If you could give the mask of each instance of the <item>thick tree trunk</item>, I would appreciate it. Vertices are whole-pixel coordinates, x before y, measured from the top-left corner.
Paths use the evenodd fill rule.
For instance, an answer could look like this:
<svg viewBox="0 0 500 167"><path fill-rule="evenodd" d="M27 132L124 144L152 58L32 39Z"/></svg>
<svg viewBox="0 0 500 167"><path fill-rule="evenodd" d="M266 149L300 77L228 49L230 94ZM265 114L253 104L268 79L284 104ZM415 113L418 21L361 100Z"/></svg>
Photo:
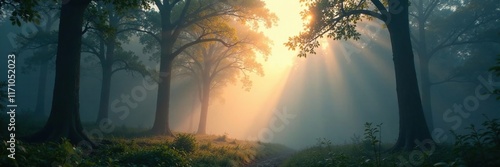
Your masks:
<svg viewBox="0 0 500 167"><path fill-rule="evenodd" d="M203 83L202 90L203 88L202 93L201 106L200 120L199 122L197 134L206 134L206 128L208 111L210 96L210 82L206 81Z"/></svg>
<svg viewBox="0 0 500 167"><path fill-rule="evenodd" d="M418 84L415 68L414 59L410 37L408 13L408 0L401 0L400 3L391 3L390 9L391 15L391 20L387 23L390 35L394 61L396 82L399 113L399 136L393 150L409 150L414 149L417 143L427 140L432 140L431 136L428 129L424 115L421 102Z"/></svg>
<svg viewBox="0 0 500 167"><path fill-rule="evenodd" d="M35 115L37 118L41 118L46 117L45 112L45 107L46 87L47 78L48 66L48 60L42 60L41 63L40 67L40 71L39 75L38 84L37 101L35 111Z"/></svg>
<svg viewBox="0 0 500 167"><path fill-rule="evenodd" d="M98 115L96 120L96 124L99 125L102 121L106 121L108 119L109 111L109 101L111 81L113 66L115 60L114 56L116 45L116 34L109 34L109 37L105 40L106 52L104 57L101 61L102 65L102 77L100 103ZM119 19L115 16L113 12L108 13L108 18L110 27L117 28L119 23ZM111 5L108 5L107 8L108 11L112 11L113 9ZM100 48L103 49L105 48Z"/></svg>
<svg viewBox="0 0 500 167"><path fill-rule="evenodd" d="M68 1L62 4L60 18L58 44L56 62L56 73L51 113L48 120L43 129L27 139L29 141L57 141L63 138L68 138L72 144L88 146L93 145L88 138L83 132L83 128L80 121L79 104L80 65L83 16L84 12L90 1L91 0L82 0L80 1Z"/></svg>
<svg viewBox="0 0 500 167"><path fill-rule="evenodd" d="M163 57L162 55L160 62L160 81L158 89L157 102L156 108L155 121L151 130L153 134L160 135L165 135L174 136L170 129L169 124L169 113L170 91L170 86L171 76L173 61L170 57ZM168 51L170 49L167 49L167 53Z"/></svg>
<svg viewBox="0 0 500 167"><path fill-rule="evenodd" d="M111 65L108 64L103 62L102 70L102 79L101 88L100 103L99 110L96 122L97 125L99 125L101 121L108 119L109 98L110 94L111 75L112 71Z"/></svg>

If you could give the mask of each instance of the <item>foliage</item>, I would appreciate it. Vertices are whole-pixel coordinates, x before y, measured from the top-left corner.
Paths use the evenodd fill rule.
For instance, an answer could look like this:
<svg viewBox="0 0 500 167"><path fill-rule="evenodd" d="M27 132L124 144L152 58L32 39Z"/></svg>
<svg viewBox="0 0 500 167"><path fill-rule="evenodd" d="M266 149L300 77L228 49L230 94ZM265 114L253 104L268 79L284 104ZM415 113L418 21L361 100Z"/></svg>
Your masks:
<svg viewBox="0 0 500 167"><path fill-rule="evenodd" d="M191 134L181 134L183 133L176 135L174 140L172 144L172 147L177 150L182 151L186 153L192 153L196 150L197 144L197 142L195 136Z"/></svg>
<svg viewBox="0 0 500 167"><path fill-rule="evenodd" d="M289 38L289 41L284 44L292 50L298 49L299 53L298 56L304 57L308 54L316 54L315 49L319 47L320 43L318 40L324 37L331 38L335 40L345 40L350 39L359 40L361 34L356 29L357 23L363 19L367 19L370 20L376 18L387 22L387 17L385 16L388 12L384 5L386 1L372 0L371 3L365 0L332 1L328 0L300 0L307 8L301 12L303 20L311 20L308 22L304 23L304 30L299 35Z"/></svg>
<svg viewBox="0 0 500 167"><path fill-rule="evenodd" d="M17 0L0 0L0 15L4 15L5 13L3 12L10 12L9 20L10 20L13 25L21 26L21 22L33 22L38 23L40 18L39 12L35 9L39 3L39 1L35 0L25 0L21 1Z"/></svg>
<svg viewBox="0 0 500 167"><path fill-rule="evenodd" d="M118 160L120 164L131 166L143 165L148 166L180 166L178 167L189 166L189 161L185 157L185 155L181 152L177 152L177 151L166 146L160 146L149 149L139 150L127 153Z"/></svg>
<svg viewBox="0 0 500 167"><path fill-rule="evenodd" d="M470 131L470 133L462 135L452 132L455 136L456 141L454 147L454 153L468 166L500 166L500 123L499 119L492 119L486 118L487 120L481 124L485 129L479 129L473 124L466 128Z"/></svg>
<svg viewBox="0 0 500 167"><path fill-rule="evenodd" d="M85 154L81 148L74 147L67 139L63 139L59 142L51 142L40 144L29 144L23 143L19 141L16 142L16 150L15 159L8 158L7 156L2 156L0 159L0 164L3 164L7 166L70 166L94 166L95 164L89 160L84 158ZM3 141L0 147L2 155L7 155L11 153L6 149L7 145L7 141Z"/></svg>
<svg viewBox="0 0 500 167"><path fill-rule="evenodd" d="M373 166L381 166L381 127L382 123L377 125L376 124L374 128L372 125L372 123L366 122L364 126L365 126L364 134L365 140L369 142L373 150L375 161L375 165ZM377 132L379 136L377 139Z"/></svg>

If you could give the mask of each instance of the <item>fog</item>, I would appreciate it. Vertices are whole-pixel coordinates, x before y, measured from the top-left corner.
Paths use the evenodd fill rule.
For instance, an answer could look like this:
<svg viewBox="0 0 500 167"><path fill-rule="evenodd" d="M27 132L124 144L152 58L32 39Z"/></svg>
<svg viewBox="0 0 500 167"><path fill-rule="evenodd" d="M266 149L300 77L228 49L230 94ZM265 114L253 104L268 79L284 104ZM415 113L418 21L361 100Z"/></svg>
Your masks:
<svg viewBox="0 0 500 167"><path fill-rule="evenodd" d="M273 41L272 50L267 60L259 53L257 62L261 63L265 76L249 74L252 85L249 91L244 90L241 82L230 83L225 87L212 93L207 120L207 134L226 135L232 138L278 143L297 149L305 148L314 145L319 138L327 138L335 144L351 143L356 136L363 136L365 122L382 123L381 133L383 143L394 143L398 139L399 123L395 73L389 35L386 28L376 21L363 20L357 27L361 34L361 40L342 40L322 39L321 45L317 50L317 54L304 57L297 57L297 51L291 51L283 45L289 37L297 34L301 30L301 18L298 12L301 8L298 2L287 2L286 7L281 3L268 2L268 8L279 17L277 25L269 29L262 27L258 28ZM431 106L434 125L430 132L445 132L445 137L440 136L441 142L453 142L453 136L449 134L450 130L461 131L470 124L479 124L486 119L483 114L490 118L499 118L500 103L494 95L485 95L483 92L493 86L499 86L500 79L487 71L494 63L495 57L500 51L497 42L452 47L437 52L428 65L431 81L440 81L470 61L488 64L473 66L465 71L476 71L467 74L464 81L440 83L431 87ZM109 117L114 126L142 129L149 129L153 127L156 109L158 85L149 75L144 77L136 72L119 71L112 76L109 100ZM175 132L196 133L200 119L201 102L199 101L196 80L188 77L174 77L171 84L170 101L170 128ZM96 57L87 53L82 53L80 85L80 112L82 123L92 124L96 119L99 108L102 78L101 67ZM35 112L38 88L39 66L25 64L34 52L27 49L17 54L16 96L19 114L31 114ZM7 55L13 52L18 52L13 34L28 34L33 23L26 23L19 27L12 26L7 19L2 19L0 37L1 55ZM146 68L153 71L159 70L159 63L152 58L152 53L143 52L144 45L140 43L140 37L136 33L122 47L138 56ZM55 74L55 58L51 58L49 64L46 87L44 114L46 118L50 115ZM459 54L465 52L472 54L477 53L481 58L464 57ZM415 55L417 74L420 78L419 55ZM33 66L35 70L23 70L21 66ZM6 72L0 74L1 81L7 78ZM456 110L457 106L465 107L466 111ZM7 59L1 58L0 64L6 64ZM290 14L291 9L298 11Z"/></svg>

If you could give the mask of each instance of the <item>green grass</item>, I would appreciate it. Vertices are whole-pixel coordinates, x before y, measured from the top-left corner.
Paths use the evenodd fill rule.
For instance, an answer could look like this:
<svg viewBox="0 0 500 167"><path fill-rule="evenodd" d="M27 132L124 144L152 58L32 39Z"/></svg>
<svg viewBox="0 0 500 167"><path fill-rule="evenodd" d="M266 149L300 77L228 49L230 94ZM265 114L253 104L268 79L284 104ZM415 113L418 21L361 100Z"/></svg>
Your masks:
<svg viewBox="0 0 500 167"><path fill-rule="evenodd" d="M73 146L66 139L61 142L51 142L35 144L17 141L15 160L10 159L5 156L0 157L0 164L8 166L110 166L221 166L243 166L261 158L280 154L292 150L282 145L238 140L230 138L227 134L222 136L218 135L193 135L181 133L175 133L176 137L166 136L152 136L147 133L145 129L138 129L123 127L117 127L110 133L104 133L104 139L98 143L98 147L90 151L86 149ZM30 134L41 128L44 121L34 121L30 123L27 121L17 126L22 130L15 132L20 136ZM8 154L6 141L0 142L0 154L4 156ZM85 128L90 131L97 128L92 124L84 124ZM26 119L19 115L18 119Z"/></svg>

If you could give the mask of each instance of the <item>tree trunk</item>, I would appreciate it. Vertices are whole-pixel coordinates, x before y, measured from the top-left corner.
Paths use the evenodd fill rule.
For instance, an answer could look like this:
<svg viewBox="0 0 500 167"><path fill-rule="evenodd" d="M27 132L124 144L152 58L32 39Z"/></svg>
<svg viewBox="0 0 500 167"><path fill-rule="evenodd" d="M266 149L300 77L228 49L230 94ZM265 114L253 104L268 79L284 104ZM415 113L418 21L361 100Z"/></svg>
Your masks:
<svg viewBox="0 0 500 167"><path fill-rule="evenodd" d="M104 121L108 119L109 111L109 103L110 89L113 66L114 60L115 62L114 56L116 45L116 33L112 33L114 34L109 34L109 37L105 39L106 53L102 56L105 58L101 60L102 68L102 77L100 103L98 115L96 122L98 126L104 119ZM108 12L108 19L110 27L118 28L119 24L119 18L115 17L114 12ZM107 5L107 10L112 11L113 9L111 5ZM103 49L105 48L100 48Z"/></svg>
<svg viewBox="0 0 500 167"><path fill-rule="evenodd" d="M96 122L97 125L99 125L101 121L108 119L109 98L110 94L110 90L112 67L108 62L101 62L103 63L102 68L102 79L101 88L100 103L99 110Z"/></svg>
<svg viewBox="0 0 500 167"><path fill-rule="evenodd" d="M62 5L60 17L58 44L56 62L56 71L52 105L51 113L48 120L43 129L32 136L27 138L28 141L57 141L63 138L67 138L72 143L76 145L94 146L88 138L83 132L83 128L80 121L79 104L79 90L81 45L83 16L84 12L90 1L91 0L82 0L80 1L66 1Z"/></svg>
<svg viewBox="0 0 500 167"><path fill-rule="evenodd" d="M426 24L426 20L425 18L426 12L424 9L424 5L423 0L420 0L417 6L418 15L417 19L418 27L419 38L417 52L419 57L420 69L420 83L422 103L425 118L426 118L429 129L431 131L433 130L434 126L432 110L431 91L430 79L429 72L429 63L431 55L428 55L427 47L426 32L425 28Z"/></svg>
<svg viewBox="0 0 500 167"><path fill-rule="evenodd" d="M160 60L160 82L158 88L157 103L156 108L155 121L151 130L153 134L160 135L165 135L174 136L170 129L169 124L169 113L170 91L170 86L171 76L173 61L174 60L167 56L162 56ZM166 51L162 50L161 52L167 52L172 49L166 49Z"/></svg>
<svg viewBox="0 0 500 167"><path fill-rule="evenodd" d="M39 75L38 84L37 101L35 111L35 115L37 118L41 118L46 117L45 112L45 108L46 86L47 78L48 64L48 60L43 60L39 63L41 63L40 67L40 71ZM47 52L42 52L45 53Z"/></svg>
<svg viewBox="0 0 500 167"><path fill-rule="evenodd" d="M417 78L415 69L414 58L410 37L408 13L408 0L401 0L400 3L391 3L390 10L391 18L387 24L390 36L393 54L397 91L397 95L399 111L399 136L393 150L410 150L414 149L418 142L423 142L421 141L432 139L428 129L422 108Z"/></svg>
<svg viewBox="0 0 500 167"><path fill-rule="evenodd" d="M420 64L420 76L421 82L420 80L421 88L421 93L422 103L425 119L426 117L428 127L430 131L432 131L434 127L433 115L432 108L431 86L429 73L429 61L426 57L419 56Z"/></svg>
<svg viewBox="0 0 500 167"><path fill-rule="evenodd" d="M201 108L200 119L197 134L206 134L206 130L207 118L209 104L210 96L210 83L209 81L204 81L202 88L202 99L200 99L201 101ZM206 80L209 78L207 77L203 77L207 79L204 80ZM206 71L208 71L207 69Z"/></svg>

